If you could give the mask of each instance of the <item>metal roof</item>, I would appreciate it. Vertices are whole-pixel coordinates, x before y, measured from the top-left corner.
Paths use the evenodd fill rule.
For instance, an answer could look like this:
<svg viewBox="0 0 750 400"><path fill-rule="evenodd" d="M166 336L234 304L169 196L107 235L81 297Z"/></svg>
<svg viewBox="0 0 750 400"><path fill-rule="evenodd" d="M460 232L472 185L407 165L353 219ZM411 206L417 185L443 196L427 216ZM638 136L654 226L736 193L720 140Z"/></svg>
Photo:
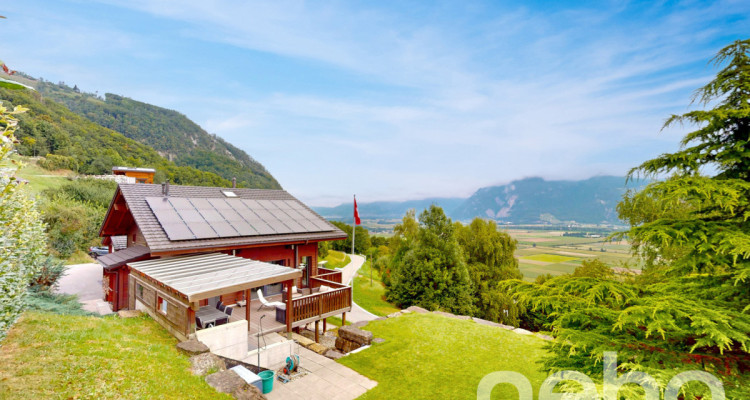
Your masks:
<svg viewBox="0 0 750 400"><path fill-rule="evenodd" d="M112 168L113 173L114 172L118 171L129 172L138 172L155 173L155 169L151 168L130 167L118 166L117 166Z"/></svg>
<svg viewBox="0 0 750 400"><path fill-rule="evenodd" d="M148 277L169 287L182 294L191 302L229 293L250 289L268 284L277 283L301 277L302 272L296 269L220 253L209 253L211 254L180 256L129 263L130 267Z"/></svg>
<svg viewBox="0 0 750 400"><path fill-rule="evenodd" d="M108 270L122 266L132 261L145 258L150 255L150 249L144 246L136 245L131 247L101 256L97 257L97 261L102 264L104 268Z"/></svg>
<svg viewBox="0 0 750 400"><path fill-rule="evenodd" d="M233 248L242 246L263 245L278 243L345 239L347 235L287 192L282 190L206 187L171 185L168 198L197 199L206 199L213 204L220 199L228 204L235 200L268 200L274 202L281 201L292 204L305 215L305 219L314 219L320 231L295 232L281 233L269 231L253 236L201 238L182 240L171 240L164 228L148 203L147 198L165 198L162 193L162 186L158 184L119 184L118 189L127 203L128 208L152 253L177 252L192 250L226 248ZM222 192L231 190L237 197L229 198ZM112 212L111 205L108 214ZM229 217L231 212L227 211Z"/></svg>

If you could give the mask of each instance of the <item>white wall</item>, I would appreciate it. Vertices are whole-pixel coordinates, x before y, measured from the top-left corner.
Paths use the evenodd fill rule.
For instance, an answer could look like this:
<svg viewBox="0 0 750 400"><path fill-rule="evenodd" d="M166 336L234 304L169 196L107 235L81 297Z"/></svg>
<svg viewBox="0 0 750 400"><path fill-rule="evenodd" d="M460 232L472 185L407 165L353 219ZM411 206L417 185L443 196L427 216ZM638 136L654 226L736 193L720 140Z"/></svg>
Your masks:
<svg viewBox="0 0 750 400"><path fill-rule="evenodd" d="M198 330L196 333L196 339L204 343L214 353L232 359L241 360L248 356L248 327L246 319L227 324L205 329Z"/></svg>

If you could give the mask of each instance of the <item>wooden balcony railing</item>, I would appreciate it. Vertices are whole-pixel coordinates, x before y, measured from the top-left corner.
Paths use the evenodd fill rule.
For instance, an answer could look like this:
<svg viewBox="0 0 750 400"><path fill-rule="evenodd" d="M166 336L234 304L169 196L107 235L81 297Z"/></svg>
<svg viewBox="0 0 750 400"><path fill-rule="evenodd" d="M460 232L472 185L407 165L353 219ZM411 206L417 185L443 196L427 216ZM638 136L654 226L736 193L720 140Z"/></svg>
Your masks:
<svg viewBox="0 0 750 400"><path fill-rule="evenodd" d="M312 321L349 311L352 304L352 287L336 282L316 277L310 279L310 288L316 288L324 285L333 289L322 293L315 293L297 298L292 300L293 308L293 322L296 323L302 321Z"/></svg>
<svg viewBox="0 0 750 400"><path fill-rule="evenodd" d="M325 280L342 284L342 272L340 271L319 267L318 268L318 274L315 278L323 279Z"/></svg>

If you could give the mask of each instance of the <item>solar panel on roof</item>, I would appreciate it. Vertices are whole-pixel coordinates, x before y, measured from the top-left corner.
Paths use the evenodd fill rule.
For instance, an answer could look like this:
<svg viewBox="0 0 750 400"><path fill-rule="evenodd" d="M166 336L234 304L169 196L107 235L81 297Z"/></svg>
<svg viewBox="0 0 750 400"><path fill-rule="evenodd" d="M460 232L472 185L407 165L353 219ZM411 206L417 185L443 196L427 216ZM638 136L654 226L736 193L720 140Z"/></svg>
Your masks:
<svg viewBox="0 0 750 400"><path fill-rule="evenodd" d="M298 202L287 200L260 200L236 198L206 198L153 197L145 199L170 240L185 240L298 233L330 231L333 229L319 217L311 212Z"/></svg>
<svg viewBox="0 0 750 400"><path fill-rule="evenodd" d="M160 223L162 226L170 240L183 240L194 239L196 238L190 230L185 224L181 222L177 223Z"/></svg>

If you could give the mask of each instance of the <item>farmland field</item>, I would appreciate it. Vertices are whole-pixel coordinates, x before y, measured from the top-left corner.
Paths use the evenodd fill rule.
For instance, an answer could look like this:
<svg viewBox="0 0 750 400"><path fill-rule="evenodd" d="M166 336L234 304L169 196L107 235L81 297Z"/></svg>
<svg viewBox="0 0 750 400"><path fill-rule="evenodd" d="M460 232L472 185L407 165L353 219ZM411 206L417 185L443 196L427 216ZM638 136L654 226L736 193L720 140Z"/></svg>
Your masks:
<svg viewBox="0 0 750 400"><path fill-rule="evenodd" d="M640 267L630 253L630 245L625 241L608 242L605 237L583 237L563 236L564 231L559 231L524 229L503 229L519 242L515 254L519 261L519 268L523 275L525 280L532 281L539 275L550 274L555 276L573 272L586 259L598 259L613 267L628 267L638 270Z"/></svg>

